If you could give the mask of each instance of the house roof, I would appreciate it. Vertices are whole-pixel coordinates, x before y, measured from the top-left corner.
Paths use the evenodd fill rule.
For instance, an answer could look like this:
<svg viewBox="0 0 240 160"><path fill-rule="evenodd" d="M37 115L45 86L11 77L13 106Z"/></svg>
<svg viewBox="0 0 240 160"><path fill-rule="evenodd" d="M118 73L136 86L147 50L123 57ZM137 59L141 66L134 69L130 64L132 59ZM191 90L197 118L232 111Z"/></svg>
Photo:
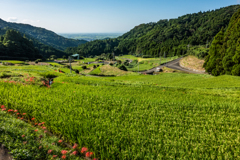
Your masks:
<svg viewBox="0 0 240 160"><path fill-rule="evenodd" d="M71 56L76 57L80 55L78 54L75 54Z"/></svg>

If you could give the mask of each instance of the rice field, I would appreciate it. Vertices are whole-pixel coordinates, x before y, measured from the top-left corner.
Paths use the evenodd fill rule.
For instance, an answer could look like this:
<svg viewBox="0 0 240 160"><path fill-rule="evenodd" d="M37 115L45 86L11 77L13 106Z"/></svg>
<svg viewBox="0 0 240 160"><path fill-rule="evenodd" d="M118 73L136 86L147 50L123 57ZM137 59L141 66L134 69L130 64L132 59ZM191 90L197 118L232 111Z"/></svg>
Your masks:
<svg viewBox="0 0 240 160"><path fill-rule="evenodd" d="M86 147L93 151L96 157L100 159L137 159L240 159L240 154L239 141L240 137L239 132L240 108L240 78L232 76L223 76L215 77L208 75L199 75L180 73L162 73L154 76L148 75L137 75L114 77L94 77L76 76L70 77L64 74L59 74L50 88L42 87L35 85L25 85L8 83L4 81L0 82L0 104L4 104L8 108L16 109L27 114L27 118L35 117L37 122L45 122L47 128L64 140L74 143L78 143L80 147ZM23 72L23 68L19 68L18 72ZM0 71L4 69L0 65ZM42 66L38 66L39 71ZM36 72L37 68L31 72ZM52 69L46 66L46 69Z"/></svg>
<svg viewBox="0 0 240 160"><path fill-rule="evenodd" d="M6 62L14 64L24 64L25 62L24 61L12 60L0 60L0 62Z"/></svg>

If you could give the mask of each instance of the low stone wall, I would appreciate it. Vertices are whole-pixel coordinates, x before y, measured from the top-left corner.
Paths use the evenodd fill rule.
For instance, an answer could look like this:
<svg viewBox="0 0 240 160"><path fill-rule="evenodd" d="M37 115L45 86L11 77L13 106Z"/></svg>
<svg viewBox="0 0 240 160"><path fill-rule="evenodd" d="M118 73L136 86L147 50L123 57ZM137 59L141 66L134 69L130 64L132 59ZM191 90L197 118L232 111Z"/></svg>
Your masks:
<svg viewBox="0 0 240 160"><path fill-rule="evenodd" d="M186 69L197 72L202 73L206 73L204 69L204 71L198 70L184 66L182 63L182 58L179 62L179 64L182 68Z"/></svg>

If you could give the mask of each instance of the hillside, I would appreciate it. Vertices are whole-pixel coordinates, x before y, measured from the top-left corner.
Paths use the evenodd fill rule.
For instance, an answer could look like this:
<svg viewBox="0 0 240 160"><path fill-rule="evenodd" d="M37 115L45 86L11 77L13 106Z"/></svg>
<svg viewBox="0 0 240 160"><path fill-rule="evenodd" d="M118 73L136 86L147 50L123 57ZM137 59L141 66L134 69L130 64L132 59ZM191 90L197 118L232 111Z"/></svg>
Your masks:
<svg viewBox="0 0 240 160"><path fill-rule="evenodd" d="M68 39L58 35L55 33L46 29L38 27L36 27L26 24L15 23L7 22L1 19L0 20L0 29L13 29L19 31L24 34L28 35L36 39L43 44L51 46L55 48L63 51L64 50L68 47L72 47L77 46L81 44L85 43L88 41L80 40Z"/></svg>
<svg viewBox="0 0 240 160"><path fill-rule="evenodd" d="M205 66L207 72L216 76L225 74L232 75L240 76L240 8L232 17L228 27L226 31L222 28L220 32L215 36L211 46L210 49L209 54L206 58L206 63L205 61L204 68Z"/></svg>
<svg viewBox="0 0 240 160"><path fill-rule="evenodd" d="M35 60L33 59L43 58L41 54L40 56L38 49L35 48L32 41L27 39L26 37L22 37L22 36L19 32L12 30L8 30L4 36L0 36L0 59L10 59L8 58L15 59L28 59Z"/></svg>
<svg viewBox="0 0 240 160"><path fill-rule="evenodd" d="M23 36L24 36L31 41L36 49L38 50L39 54L41 54L44 58L48 58L52 55L55 55L60 58L64 56L65 55L67 54L63 51L61 51L50 46L44 44L35 39L28 35L26 35L22 33L18 32ZM0 29L0 36L4 36L6 34L7 30L5 29ZM24 55L19 55L20 57L24 57ZM2 56L1 54L0 56Z"/></svg>
<svg viewBox="0 0 240 160"><path fill-rule="evenodd" d="M89 42L83 45L78 46L78 48L73 48L67 49L68 53L75 52L81 50L81 55L99 55L103 53L110 53L115 52L115 54L135 54L158 55L160 51L162 55L166 52L167 56L180 55L186 52L188 44L195 45L202 45L211 42L216 34L219 32L222 27L227 28L229 22L232 16L237 10L239 7L239 5L230 6L210 11L184 15L175 19L165 20L161 20L157 22L153 22L146 24L141 24L135 27L130 31L115 39L99 40Z"/></svg>

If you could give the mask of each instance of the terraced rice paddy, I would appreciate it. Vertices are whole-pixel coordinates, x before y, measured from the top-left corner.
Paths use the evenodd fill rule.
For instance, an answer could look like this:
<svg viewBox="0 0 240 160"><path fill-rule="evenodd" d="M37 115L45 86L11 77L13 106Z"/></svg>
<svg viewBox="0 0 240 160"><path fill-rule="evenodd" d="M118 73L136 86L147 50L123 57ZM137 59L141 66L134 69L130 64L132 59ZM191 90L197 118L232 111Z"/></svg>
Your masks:
<svg viewBox="0 0 240 160"><path fill-rule="evenodd" d="M214 77L207 75L197 75L181 73L161 73L163 74L152 76L145 75L135 76L127 76L103 78L97 77L71 76L59 74L51 88L41 87L34 85L11 84L6 82L0 82L0 104L4 104L8 108L16 109L27 114L28 118L35 117L38 122L44 121L48 129L65 140L78 143L80 147L87 147L94 152L99 159L214 159L240 159L240 154L239 143L240 139L239 132L240 110L239 106L240 102L240 77L226 76ZM18 72L26 72L20 70L24 68L19 68ZM34 73L37 71L28 71Z"/></svg>

